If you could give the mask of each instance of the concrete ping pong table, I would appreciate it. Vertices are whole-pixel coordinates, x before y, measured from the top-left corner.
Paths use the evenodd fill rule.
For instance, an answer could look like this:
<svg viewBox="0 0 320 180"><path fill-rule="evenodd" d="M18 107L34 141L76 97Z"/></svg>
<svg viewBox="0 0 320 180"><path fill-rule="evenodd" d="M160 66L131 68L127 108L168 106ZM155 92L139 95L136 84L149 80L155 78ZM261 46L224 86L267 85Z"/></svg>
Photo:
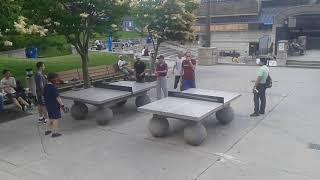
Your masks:
<svg viewBox="0 0 320 180"><path fill-rule="evenodd" d="M149 123L149 130L154 137L163 137L167 135L169 131L169 123L167 118L175 118L184 121L188 124L184 130L184 139L188 144L196 146L201 144L205 139L207 135L206 128L202 125L201 121L216 113L217 120L222 124L228 124L234 119L234 112L230 105L232 101L240 97L241 94L222 91L209 90L193 88L182 92L178 92L170 91L168 97L143 106L138 108L138 111L154 114Z"/></svg>
<svg viewBox="0 0 320 180"><path fill-rule="evenodd" d="M116 105L121 106L125 104L127 100L132 97L136 97L135 102L136 106L139 107L147 104L151 102L150 98L147 94L148 91L156 87L156 82L151 82L139 83L132 81L120 81L112 83L99 83L95 85L95 87L84 89L68 91L64 93L61 93L61 97L65 99L73 100L74 102L71 108L71 114L74 119L79 120L86 119L88 112L88 108L85 104L90 104L99 108L95 115L96 120L99 125L106 125L113 117L113 112L110 108L111 106Z"/></svg>

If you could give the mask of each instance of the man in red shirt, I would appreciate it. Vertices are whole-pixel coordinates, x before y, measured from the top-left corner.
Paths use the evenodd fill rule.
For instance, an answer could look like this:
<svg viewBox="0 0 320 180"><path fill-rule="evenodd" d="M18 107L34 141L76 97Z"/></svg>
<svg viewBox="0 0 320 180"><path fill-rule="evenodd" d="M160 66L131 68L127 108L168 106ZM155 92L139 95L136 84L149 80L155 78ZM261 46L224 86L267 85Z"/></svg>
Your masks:
<svg viewBox="0 0 320 180"><path fill-rule="evenodd" d="M196 88L195 79L195 74L196 60L192 59L192 57L191 52L186 52L185 56L186 58L182 63L182 84L181 90L183 91L192 88Z"/></svg>
<svg viewBox="0 0 320 180"><path fill-rule="evenodd" d="M168 96L167 81L167 77L168 67L165 61L164 60L164 56L162 55L159 56L159 61L156 66L156 70L155 72L157 76L157 98L158 100L161 99L161 90L163 91L164 97L166 97Z"/></svg>

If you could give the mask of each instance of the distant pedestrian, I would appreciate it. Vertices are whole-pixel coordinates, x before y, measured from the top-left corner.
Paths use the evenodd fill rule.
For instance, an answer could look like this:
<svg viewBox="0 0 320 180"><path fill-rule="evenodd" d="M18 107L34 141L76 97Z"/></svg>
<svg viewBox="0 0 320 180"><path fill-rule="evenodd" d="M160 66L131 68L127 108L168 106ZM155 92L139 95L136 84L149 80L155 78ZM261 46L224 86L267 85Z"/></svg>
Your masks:
<svg viewBox="0 0 320 180"><path fill-rule="evenodd" d="M157 76L157 98L158 100L162 98L161 91L163 92L164 97L167 97L168 95L167 82L167 78L168 66L165 61L163 55L160 55L159 57L159 61L156 66L156 70L155 72Z"/></svg>
<svg viewBox="0 0 320 180"><path fill-rule="evenodd" d="M191 52L186 52L185 57L186 58L182 63L182 72L181 70L182 78L182 83L181 90L183 91L192 88L196 88L195 77L196 60L192 59L192 57Z"/></svg>
<svg viewBox="0 0 320 180"><path fill-rule="evenodd" d="M261 67L258 70L258 76L256 80L255 84L253 88L254 98L254 113L249 116L253 117L258 116L261 114L265 114L266 100L266 94L265 96L267 86L266 83L267 83L267 79L269 75L269 70L267 66L266 67L267 61L267 60L261 58L259 63ZM259 99L261 102L261 104L260 105Z"/></svg>
<svg viewBox="0 0 320 180"><path fill-rule="evenodd" d="M185 59L184 55L183 57L183 52L179 52L178 55L178 57L176 59L175 64L173 68L173 73L175 77L174 84L174 89L177 89L181 76L182 68L182 63Z"/></svg>
<svg viewBox="0 0 320 180"><path fill-rule="evenodd" d="M2 112L4 108L3 105L3 93L0 92L0 112Z"/></svg>
<svg viewBox="0 0 320 180"><path fill-rule="evenodd" d="M134 68L136 76L136 82L144 82L145 80L145 74L146 66L144 62L143 62L139 56L138 58L137 56L136 61L134 65Z"/></svg>
<svg viewBox="0 0 320 180"><path fill-rule="evenodd" d="M46 103L46 107L48 111L49 121L48 128L46 132L45 130L45 135L50 135L54 138L62 135L58 132L59 125L59 121L61 118L61 112L64 108L64 105L60 97L58 90L56 86L60 83L60 81L58 77L58 74L54 73L49 73L48 76L48 83L45 85L44 90L44 98Z"/></svg>
<svg viewBox="0 0 320 180"><path fill-rule="evenodd" d="M37 71L34 76L34 78L36 86L36 96L38 107L38 111L39 115L38 122L41 123L41 122L46 123L48 119L48 116L46 108L43 94L44 92L44 88L47 82L46 78L44 74L45 66L43 62L38 62L36 65Z"/></svg>

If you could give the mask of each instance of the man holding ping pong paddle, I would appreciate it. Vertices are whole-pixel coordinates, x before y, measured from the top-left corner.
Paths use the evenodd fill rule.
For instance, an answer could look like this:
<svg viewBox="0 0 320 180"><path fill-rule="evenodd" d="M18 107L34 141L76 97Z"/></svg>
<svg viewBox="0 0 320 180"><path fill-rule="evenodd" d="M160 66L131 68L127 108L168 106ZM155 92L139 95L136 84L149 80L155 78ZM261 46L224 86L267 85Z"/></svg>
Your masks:
<svg viewBox="0 0 320 180"><path fill-rule="evenodd" d="M182 73L181 71L182 76L181 89L183 91L192 88L196 88L195 79L195 74L196 60L192 59L192 57L191 52L186 52L185 55L185 59L182 63Z"/></svg>
<svg viewBox="0 0 320 180"><path fill-rule="evenodd" d="M157 78L157 98L158 100L161 99L162 95L161 94L161 90L163 91L164 97L166 97L168 96L167 81L166 77L167 79L168 66L165 61L163 55L160 55L158 59L159 59L159 61L156 66L156 71L155 71Z"/></svg>

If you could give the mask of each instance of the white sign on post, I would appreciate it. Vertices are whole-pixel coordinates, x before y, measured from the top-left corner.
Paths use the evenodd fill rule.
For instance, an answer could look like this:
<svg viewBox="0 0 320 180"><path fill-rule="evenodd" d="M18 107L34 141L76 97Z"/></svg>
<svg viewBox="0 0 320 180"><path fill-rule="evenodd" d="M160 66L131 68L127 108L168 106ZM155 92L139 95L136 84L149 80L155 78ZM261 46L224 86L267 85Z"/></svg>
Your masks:
<svg viewBox="0 0 320 180"><path fill-rule="evenodd" d="M279 43L279 51L284 51L285 49L285 43Z"/></svg>

